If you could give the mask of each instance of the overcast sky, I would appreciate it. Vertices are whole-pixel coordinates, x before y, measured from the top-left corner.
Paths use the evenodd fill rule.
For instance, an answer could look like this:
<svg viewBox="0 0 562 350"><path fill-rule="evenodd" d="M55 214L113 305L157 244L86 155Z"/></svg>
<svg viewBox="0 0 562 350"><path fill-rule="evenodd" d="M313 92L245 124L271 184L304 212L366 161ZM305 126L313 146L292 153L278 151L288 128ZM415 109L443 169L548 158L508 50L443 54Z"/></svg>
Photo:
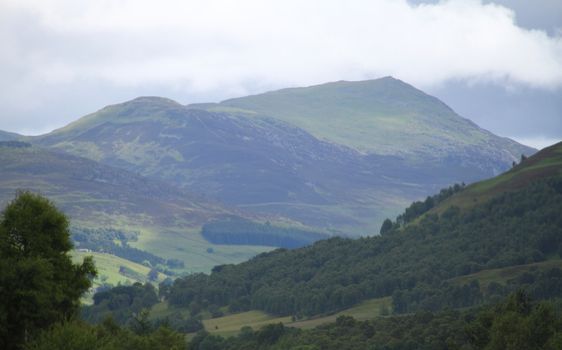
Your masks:
<svg viewBox="0 0 562 350"><path fill-rule="evenodd" d="M562 0L506 0L488 1L466 0L437 1L375 0L309 0L305 1L225 0L219 1L149 0L1 0L0 8L0 129L28 134L47 132L108 104L120 102L142 95L168 96L182 103L218 101L227 98L290 86L300 86L338 80L360 80L392 75L439 97L464 116L499 135L512 137L539 148L562 138Z"/></svg>

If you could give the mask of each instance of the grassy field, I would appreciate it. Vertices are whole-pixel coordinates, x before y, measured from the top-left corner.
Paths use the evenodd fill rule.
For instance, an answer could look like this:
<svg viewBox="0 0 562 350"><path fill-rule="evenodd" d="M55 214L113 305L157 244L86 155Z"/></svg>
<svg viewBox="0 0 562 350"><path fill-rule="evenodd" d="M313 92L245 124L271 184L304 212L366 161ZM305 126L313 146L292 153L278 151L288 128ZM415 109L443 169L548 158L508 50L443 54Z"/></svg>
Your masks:
<svg viewBox="0 0 562 350"><path fill-rule="evenodd" d="M247 326L258 329L264 325L282 322L287 326L305 329L313 328L326 323L334 322L337 317L344 315L352 316L358 320L365 320L374 318L381 315L384 310L391 312L391 297L380 298L367 300L349 309L330 315L303 320L293 321L291 316L278 317L256 310L240 313L203 321L205 328L208 332L225 336L233 336L237 334L242 327Z"/></svg>
<svg viewBox="0 0 562 350"><path fill-rule="evenodd" d="M150 270L150 268L110 254L93 252L82 252L74 251L72 255L74 262L81 262L84 257L89 256L93 256L98 273L98 277L94 281L94 286L98 286L104 282L114 285L127 283L141 282L143 283L147 281L147 275ZM144 276L144 278L138 278L130 277L120 273L119 270L121 266L123 266L133 271L140 276ZM159 273L159 277L157 283L165 279L166 275Z"/></svg>
<svg viewBox="0 0 562 350"><path fill-rule="evenodd" d="M147 276L150 268L110 254L94 252L84 252L72 251L72 260L77 263L81 262L85 256L93 256L96 267L99 275L93 280L93 287L96 288L105 283L107 283L115 286L119 284L131 284L137 282L145 283L148 279ZM89 304L92 302L93 292L93 288L89 293L85 294L82 299L82 303ZM166 278L166 275L159 273L158 278L154 283L157 284ZM121 265L133 273L122 274L120 270Z"/></svg>
<svg viewBox="0 0 562 350"><path fill-rule="evenodd" d="M558 268L562 269L562 259L554 259L541 262L523 265L513 266L504 268L484 270L473 274L457 277L450 280L451 282L462 285L463 284L467 284L475 280L479 282L482 290L486 290L489 284L493 282L504 284L509 280L517 277L526 272L535 272L538 270L547 270L553 268Z"/></svg>
<svg viewBox="0 0 562 350"><path fill-rule="evenodd" d="M261 311L254 310L252 311L244 312L217 318L205 320L203 321L205 328L208 332L214 333L226 336L236 335L239 331L241 327L248 326L257 329L265 325L275 323L281 322L288 325L291 321L291 316L281 317L276 317L265 313Z"/></svg>
<svg viewBox="0 0 562 350"><path fill-rule="evenodd" d="M177 271L185 273L209 272L214 266L223 264L238 263L249 259L257 254L271 250L271 247L253 246L241 246L215 245L205 240L196 229L187 229L183 232L176 230L171 230L164 227L145 227L141 228L137 228L141 233L137 242L131 242L130 245L137 248L168 259L178 259L184 261L185 265L185 269Z"/></svg>

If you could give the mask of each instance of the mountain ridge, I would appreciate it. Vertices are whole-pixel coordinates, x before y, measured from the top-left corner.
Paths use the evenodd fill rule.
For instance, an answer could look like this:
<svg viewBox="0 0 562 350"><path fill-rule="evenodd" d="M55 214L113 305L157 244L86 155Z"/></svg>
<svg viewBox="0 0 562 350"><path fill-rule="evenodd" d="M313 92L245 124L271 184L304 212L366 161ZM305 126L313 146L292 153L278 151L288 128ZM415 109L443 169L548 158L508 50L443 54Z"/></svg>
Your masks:
<svg viewBox="0 0 562 350"><path fill-rule="evenodd" d="M103 108L51 133L27 139L34 143L85 157L171 183L179 187L193 188L209 197L249 210L286 217L306 225L342 232L361 234L376 232L385 217L395 215L404 205L455 182L470 182L494 175L508 168L518 155L511 146L528 153L530 149L482 130L473 123L457 115L444 103L393 77L359 82L335 82L304 88L290 88L215 104L182 105L169 99L157 97L143 97ZM370 152L357 148L353 142L339 142L321 135L326 129L319 117L322 111L357 140L368 139L374 145L381 136L391 135L385 142L400 152L386 152L383 148ZM284 95L288 93L290 97L265 103L270 110L253 110L232 101L246 101L271 95ZM295 111L305 111L296 121L282 116ZM418 125L409 125L409 119L425 121ZM299 120L313 123L307 127L299 124ZM470 140L465 144L457 142L454 138ZM401 136L395 139L386 128ZM429 139L434 140L420 148Z"/></svg>

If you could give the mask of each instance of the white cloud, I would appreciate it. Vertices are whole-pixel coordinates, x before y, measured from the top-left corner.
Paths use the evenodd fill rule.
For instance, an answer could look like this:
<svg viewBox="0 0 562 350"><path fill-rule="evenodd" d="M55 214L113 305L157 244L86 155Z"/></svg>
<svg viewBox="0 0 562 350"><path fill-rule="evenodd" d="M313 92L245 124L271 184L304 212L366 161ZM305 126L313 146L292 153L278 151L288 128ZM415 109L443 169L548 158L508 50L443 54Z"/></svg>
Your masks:
<svg viewBox="0 0 562 350"><path fill-rule="evenodd" d="M434 84L450 78L502 79L542 86L554 86L562 84L562 43L560 39L547 36L544 32L526 30L515 26L512 10L491 4L484 5L477 1L447 1L429 5L411 6L405 1L394 0L338 1L218 1L132 1L18 0L8 2L3 12L22 11L36 17L38 30L48 32L56 46L50 48L48 42L37 47L23 41L15 43L25 57L23 64L34 65L28 69L42 79L56 83L63 79L95 76L119 84L136 84L157 81L189 81L203 88L225 84L234 84L245 79L263 79L267 81L302 84L346 77L353 78L391 74L420 85ZM16 23L9 30L17 31L29 23Z"/></svg>
<svg viewBox="0 0 562 350"><path fill-rule="evenodd" d="M225 0L196 1L176 0L105 0L87 1L65 0L4 0L0 5L0 77L0 104L14 104L34 97L33 107L39 108L48 101L40 98L45 87L51 89L50 96L60 88L61 93L86 82L122 91L157 86L168 86L185 94L223 91L243 93L266 87L312 84L341 79L353 80L392 75L423 88L438 85L449 80L494 81L504 85L519 84L548 89L562 87L562 38L547 35L544 31L522 29L515 24L513 12L505 7L472 0L454 0L416 6L411 5L405 0L352 0L346 1L312 0L303 1ZM0 115L0 129L5 123L5 116Z"/></svg>

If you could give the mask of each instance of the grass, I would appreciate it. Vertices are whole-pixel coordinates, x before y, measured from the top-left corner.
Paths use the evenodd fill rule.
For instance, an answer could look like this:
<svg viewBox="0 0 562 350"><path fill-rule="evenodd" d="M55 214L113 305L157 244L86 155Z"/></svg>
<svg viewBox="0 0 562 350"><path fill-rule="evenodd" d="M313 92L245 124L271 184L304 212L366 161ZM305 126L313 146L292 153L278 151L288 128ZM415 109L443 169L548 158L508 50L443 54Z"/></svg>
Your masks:
<svg viewBox="0 0 562 350"><path fill-rule="evenodd" d="M259 311L255 310L234 314L212 319L204 320L203 322L206 331L223 336L236 336L242 327L247 326L258 329L268 324L283 323L287 326L304 329L310 329L323 324L334 322L340 316L344 315L351 316L359 320L366 320L381 316L382 310L386 310L390 311L391 305L391 297L380 298L367 300L355 306L337 313L330 315L303 320L293 321L291 316L278 317Z"/></svg>
<svg viewBox="0 0 562 350"><path fill-rule="evenodd" d="M241 313L234 314L217 318L205 320L203 322L205 329L209 332L227 336L236 335L242 327L247 326L257 329L268 324L277 323L281 322L287 324L291 322L291 316L281 317L276 317L265 313L261 311L254 310Z"/></svg>
<svg viewBox="0 0 562 350"><path fill-rule="evenodd" d="M288 326L305 329L313 328L323 324L335 322L338 317L344 315L353 317L357 320L368 320L377 317L384 316L383 310L390 312L391 310L391 297L386 297L382 298L379 298L367 300L353 307L335 314L306 320L298 321L287 324Z"/></svg>
<svg viewBox="0 0 562 350"><path fill-rule="evenodd" d="M133 228L141 233L137 242L131 242L130 245L168 259L178 259L184 262L185 266L184 270L177 270L181 273L186 273L209 272L213 267L217 265L242 262L249 259L257 254L271 250L271 247L253 246L240 246L218 245L213 244L205 240L199 233L197 228L187 228L183 231L168 229L164 227L145 227ZM212 248L212 252L208 252L208 248Z"/></svg>
<svg viewBox="0 0 562 350"><path fill-rule="evenodd" d="M96 267L98 271L98 276L94 281L94 286L99 286L104 282L114 285L128 283L140 282L143 283L147 281L147 275L150 270L150 268L110 254L94 252L84 252L72 251L72 257L74 262L81 262L85 256L93 256ZM140 276L145 276L141 280L140 278L134 279L119 272L120 266L123 266L133 271ZM164 280L167 276L159 272L159 277L157 282Z"/></svg>
<svg viewBox="0 0 562 350"><path fill-rule="evenodd" d="M554 259L536 263L506 267L504 268L484 270L473 274L457 277L450 280L450 282L461 285L469 283L476 280L480 283L481 288L484 292L490 283L494 282L502 284L506 284L508 280L515 278L527 272L535 272L538 270L547 270L553 268L558 268L562 269L562 259Z"/></svg>
<svg viewBox="0 0 562 350"><path fill-rule="evenodd" d="M113 285L124 284L131 284L137 282L144 283L148 280L147 276L150 268L110 254L95 252L84 252L74 251L71 253L74 263L80 263L87 256L93 256L98 275L93 282L93 288L96 288L105 283ZM82 303L91 305L94 289L92 289L82 297ZM126 274L120 273L121 265L133 272L132 274ZM153 283L157 284L167 277L167 276L159 272L158 279ZM137 278L132 276L138 276Z"/></svg>

